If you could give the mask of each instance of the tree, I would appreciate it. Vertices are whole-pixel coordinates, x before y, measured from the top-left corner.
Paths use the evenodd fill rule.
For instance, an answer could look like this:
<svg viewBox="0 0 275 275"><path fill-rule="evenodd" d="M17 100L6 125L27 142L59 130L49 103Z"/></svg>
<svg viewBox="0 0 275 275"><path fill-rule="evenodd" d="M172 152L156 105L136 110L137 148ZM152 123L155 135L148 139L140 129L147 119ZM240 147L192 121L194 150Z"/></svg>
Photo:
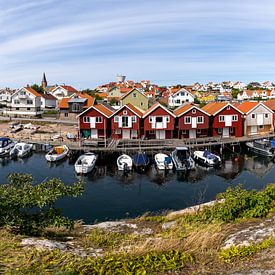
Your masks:
<svg viewBox="0 0 275 275"><path fill-rule="evenodd" d="M30 87L40 94L43 94L44 92L43 88L41 88L43 87L38 85L38 84L34 84Z"/></svg>
<svg viewBox="0 0 275 275"><path fill-rule="evenodd" d="M56 201L66 196L76 197L83 193L84 188L82 183L78 182L70 186L65 185L60 179L54 179L34 185L32 176L28 174L13 173L8 178L8 184L2 185L0 187L0 227L8 226L24 234L38 234L43 229L50 226L64 226L70 229L73 227L73 221L63 216L60 209L55 208Z"/></svg>
<svg viewBox="0 0 275 275"><path fill-rule="evenodd" d="M237 89L232 89L232 97L236 99L238 94L239 94L239 90Z"/></svg>

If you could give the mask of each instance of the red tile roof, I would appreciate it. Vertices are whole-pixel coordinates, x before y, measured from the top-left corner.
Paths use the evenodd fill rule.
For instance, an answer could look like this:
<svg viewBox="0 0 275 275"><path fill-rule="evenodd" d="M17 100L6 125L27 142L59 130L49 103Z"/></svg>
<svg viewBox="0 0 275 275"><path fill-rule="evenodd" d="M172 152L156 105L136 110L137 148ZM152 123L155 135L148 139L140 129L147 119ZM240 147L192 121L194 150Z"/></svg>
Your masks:
<svg viewBox="0 0 275 275"><path fill-rule="evenodd" d="M244 102L236 107L242 112L246 114L247 113L256 107L259 103L258 102L254 102L246 101L248 102Z"/></svg>
<svg viewBox="0 0 275 275"><path fill-rule="evenodd" d="M78 92L74 87L65 85L61 85L59 86L70 92Z"/></svg>
<svg viewBox="0 0 275 275"><path fill-rule="evenodd" d="M26 90L32 94L37 97L41 97L41 94L40 94L32 88L30 87L24 87Z"/></svg>
<svg viewBox="0 0 275 275"><path fill-rule="evenodd" d="M97 104L92 107L102 113L107 117L111 116L113 113L113 111L112 111L108 108L105 106L101 104Z"/></svg>
<svg viewBox="0 0 275 275"><path fill-rule="evenodd" d="M90 108L89 107L94 105L95 101L95 99L89 95L85 93L75 93L74 95L78 97L79 98L85 98L88 100L85 102L84 109ZM59 108L61 109L65 109L69 108L69 106L68 101L73 97L70 97L66 98L62 98L59 103Z"/></svg>

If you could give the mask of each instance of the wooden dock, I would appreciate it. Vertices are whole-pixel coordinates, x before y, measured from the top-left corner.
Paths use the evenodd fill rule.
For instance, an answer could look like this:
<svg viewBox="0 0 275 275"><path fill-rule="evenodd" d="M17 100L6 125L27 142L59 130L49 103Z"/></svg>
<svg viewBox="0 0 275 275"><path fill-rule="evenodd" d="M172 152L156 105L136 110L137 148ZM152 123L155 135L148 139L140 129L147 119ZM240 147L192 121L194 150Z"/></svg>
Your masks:
<svg viewBox="0 0 275 275"><path fill-rule="evenodd" d="M72 150L94 151L97 152L127 152L136 151L140 149L143 151L159 151L161 150L166 151L176 148L174 147L185 146L191 149L208 148L215 146L223 147L228 146L234 146L242 144L246 142L264 138L268 139L275 138L275 133L265 135L257 135L246 137L246 136L238 138L230 138L212 137L192 139L179 139L157 140L105 140L101 139L91 140L80 140L76 141L64 140L42 140L24 139L19 141L30 143L41 146L46 144L54 146L64 144L68 146Z"/></svg>

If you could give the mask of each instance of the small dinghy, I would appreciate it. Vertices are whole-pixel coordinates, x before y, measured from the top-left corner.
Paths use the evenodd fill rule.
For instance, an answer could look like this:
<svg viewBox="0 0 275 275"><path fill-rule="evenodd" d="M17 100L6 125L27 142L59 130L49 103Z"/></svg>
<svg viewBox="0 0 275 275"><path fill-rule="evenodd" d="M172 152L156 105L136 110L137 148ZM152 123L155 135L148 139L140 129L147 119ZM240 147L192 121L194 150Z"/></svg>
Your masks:
<svg viewBox="0 0 275 275"><path fill-rule="evenodd" d="M195 168L195 163L193 159L191 158L189 150L187 147L176 147L174 151L172 152L171 156L174 164L177 171L182 171L191 170Z"/></svg>
<svg viewBox="0 0 275 275"><path fill-rule="evenodd" d="M135 169L140 172L145 172L149 165L150 161L150 160L147 154L145 153L139 152L133 156L133 164Z"/></svg>
<svg viewBox="0 0 275 275"><path fill-rule="evenodd" d="M221 158L217 155L214 154L207 150L203 150L205 151L195 151L193 154L193 159L198 163L201 165L211 167L220 165L221 162Z"/></svg>
<svg viewBox="0 0 275 275"><path fill-rule="evenodd" d="M9 138L7 138L3 137L5 138L0 138L0 156L6 156L4 155L9 154L10 150L15 146L15 143Z"/></svg>
<svg viewBox="0 0 275 275"><path fill-rule="evenodd" d="M90 172L94 169L97 158L97 155L89 152L82 155L78 158L75 164L75 170L77 174L86 174Z"/></svg>
<svg viewBox="0 0 275 275"><path fill-rule="evenodd" d="M171 159L171 157L167 155L162 153L159 153L154 156L155 163L158 169L161 170L169 170L173 169L172 157Z"/></svg>
<svg viewBox="0 0 275 275"><path fill-rule="evenodd" d="M275 140L269 141L271 140L263 139L261 140L255 140L250 142L246 142L246 145L250 151L251 150L254 153L262 156L274 158L275 156Z"/></svg>
<svg viewBox="0 0 275 275"><path fill-rule="evenodd" d="M22 158L27 156L31 153L33 145L32 144L24 143L18 143L11 149L10 154L10 155L12 158L16 158L17 157Z"/></svg>
<svg viewBox="0 0 275 275"><path fill-rule="evenodd" d="M58 161L66 157L69 151L69 148L65 145L61 145L63 146L56 146L47 153L45 157L47 161L52 162Z"/></svg>
<svg viewBox="0 0 275 275"><path fill-rule="evenodd" d="M132 170L133 162L132 158L129 156L125 154L123 154L117 158L117 162L118 170L121 171L126 171L124 172L130 171Z"/></svg>

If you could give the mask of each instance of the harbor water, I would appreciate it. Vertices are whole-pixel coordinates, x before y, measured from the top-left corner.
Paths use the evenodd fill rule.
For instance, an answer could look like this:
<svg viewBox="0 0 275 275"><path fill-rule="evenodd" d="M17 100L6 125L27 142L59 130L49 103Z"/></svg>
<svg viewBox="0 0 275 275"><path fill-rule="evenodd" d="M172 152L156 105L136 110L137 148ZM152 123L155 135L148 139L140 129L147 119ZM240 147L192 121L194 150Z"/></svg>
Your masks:
<svg viewBox="0 0 275 275"><path fill-rule="evenodd" d="M191 171L188 175L171 171L167 173L159 173L153 164L145 175L132 172L125 176L116 169L116 155L97 161L96 168L90 175L80 178L74 173L74 162L67 159L55 164L47 163L44 153L33 153L29 158L14 160L7 158L0 158L0 183L7 183L7 176L11 173L31 173L34 178L34 184L53 178L60 178L68 185L80 179L84 180L85 190L83 195L77 198L65 198L57 202L57 206L61 208L64 214L73 220L82 220L86 223L92 223L100 221L120 219L139 216L146 212L161 213L168 210L176 210L180 209L215 199L217 194L224 191L230 186L235 186L240 183L244 188L260 190L269 183L274 182L275 169L272 161L244 153L237 155L228 154L223 159L221 169L209 169L197 166L195 171Z"/></svg>

